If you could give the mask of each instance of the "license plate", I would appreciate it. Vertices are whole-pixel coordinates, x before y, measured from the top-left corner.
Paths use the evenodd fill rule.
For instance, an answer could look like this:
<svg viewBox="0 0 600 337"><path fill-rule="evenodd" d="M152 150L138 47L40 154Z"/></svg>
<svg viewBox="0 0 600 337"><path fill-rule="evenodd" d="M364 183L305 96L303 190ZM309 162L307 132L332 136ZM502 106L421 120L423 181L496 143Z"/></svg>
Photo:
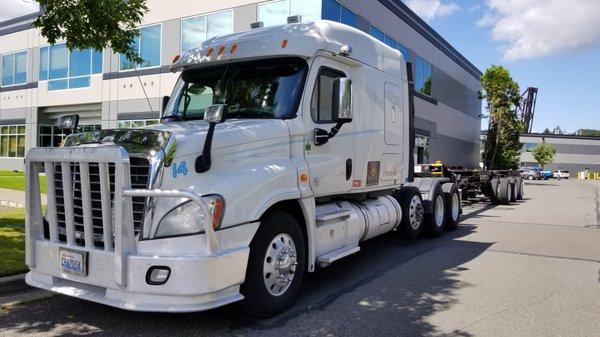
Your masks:
<svg viewBox="0 0 600 337"><path fill-rule="evenodd" d="M61 270L65 272L78 275L83 276L87 275L87 252L81 252L68 249L61 248L59 251L59 255L60 259L59 262Z"/></svg>

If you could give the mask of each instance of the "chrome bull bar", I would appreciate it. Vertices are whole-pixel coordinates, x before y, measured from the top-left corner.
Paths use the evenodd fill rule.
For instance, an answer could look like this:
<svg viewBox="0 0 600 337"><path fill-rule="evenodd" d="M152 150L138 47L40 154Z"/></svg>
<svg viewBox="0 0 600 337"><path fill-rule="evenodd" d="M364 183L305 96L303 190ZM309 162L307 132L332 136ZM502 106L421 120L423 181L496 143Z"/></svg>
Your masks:
<svg viewBox="0 0 600 337"><path fill-rule="evenodd" d="M26 264L33 270L36 266L36 241L48 241L58 246L88 251L106 251L114 253L114 268L116 284L121 287L127 287L127 256L135 254L137 240L133 226L132 197L185 197L198 204L204 214L210 215L209 206L199 194L190 191L131 189L130 166L128 153L123 147L111 145L103 146L52 148L33 148L29 150L25 159L26 191ZM92 163L99 166L99 178L104 248L95 246L93 236L91 195L89 175L89 168ZM83 237L85 246L77 243L73 202L73 183L71 169L72 162L80 166L81 197L83 212ZM55 165L60 165L64 200L64 209L66 242L61 242L57 219L57 211L55 177ZM214 230L210 221L205 221L204 227L206 242L210 256L221 256L221 249ZM48 224L48 239L44 234L44 221L42 210L39 173L45 173L47 198L46 220ZM109 175L109 165L114 165L114 197L111 203L111 189Z"/></svg>

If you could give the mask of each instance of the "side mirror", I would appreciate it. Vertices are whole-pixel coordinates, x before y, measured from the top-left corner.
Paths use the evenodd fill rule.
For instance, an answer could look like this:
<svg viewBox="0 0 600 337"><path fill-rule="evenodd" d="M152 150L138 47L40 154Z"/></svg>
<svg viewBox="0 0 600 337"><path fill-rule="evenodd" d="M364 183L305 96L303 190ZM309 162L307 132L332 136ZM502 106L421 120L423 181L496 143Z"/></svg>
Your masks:
<svg viewBox="0 0 600 337"><path fill-rule="evenodd" d="M77 114L72 114L70 115L64 115L59 117L57 121L57 126L60 130L65 131L69 131L72 133L77 128L79 120L79 115Z"/></svg>
<svg viewBox="0 0 600 337"><path fill-rule="evenodd" d="M166 108L168 104L170 97L171 96L163 96L161 102L161 109L162 115L164 115L166 111Z"/></svg>
<svg viewBox="0 0 600 337"><path fill-rule="evenodd" d="M345 78L336 78L333 84L333 106L332 110L333 118L336 123L347 123L351 122L353 118L352 107L352 83L351 79Z"/></svg>
<svg viewBox="0 0 600 337"><path fill-rule="evenodd" d="M224 122L228 111L228 106L225 104L217 104L206 107L204 114L204 121L208 122L209 126L203 148L202 154L196 158L195 165L195 169L197 173L203 173L209 170L211 166L211 152L212 142L216 125L216 124Z"/></svg>
<svg viewBox="0 0 600 337"><path fill-rule="evenodd" d="M211 123L221 123L225 121L226 116L228 109L227 105L225 104L217 104L206 107L204 114L204 121Z"/></svg>

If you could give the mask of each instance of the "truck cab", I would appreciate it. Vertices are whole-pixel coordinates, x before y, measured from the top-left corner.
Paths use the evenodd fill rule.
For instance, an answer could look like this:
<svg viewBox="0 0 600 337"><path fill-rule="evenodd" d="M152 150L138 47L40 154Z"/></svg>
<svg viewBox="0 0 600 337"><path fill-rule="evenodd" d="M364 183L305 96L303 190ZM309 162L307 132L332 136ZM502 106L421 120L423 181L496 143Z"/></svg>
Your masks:
<svg viewBox="0 0 600 337"><path fill-rule="evenodd" d="M458 222L459 188L440 179L432 182L426 195L408 182L410 161L409 84L406 64L401 53L354 28L327 20L265 28L214 38L174 59L170 70L180 74L171 96L165 97L160 125L135 130L104 130L70 135L62 148L32 148L25 159L28 186L27 235L28 284L37 287L125 309L140 311L184 312L205 310L240 301L246 313L269 317L289 307L297 295L305 272L312 272L360 250L359 242L395 230L412 239L425 229L438 236L445 227L454 228ZM38 185L40 174L46 174L48 205L43 213Z"/></svg>

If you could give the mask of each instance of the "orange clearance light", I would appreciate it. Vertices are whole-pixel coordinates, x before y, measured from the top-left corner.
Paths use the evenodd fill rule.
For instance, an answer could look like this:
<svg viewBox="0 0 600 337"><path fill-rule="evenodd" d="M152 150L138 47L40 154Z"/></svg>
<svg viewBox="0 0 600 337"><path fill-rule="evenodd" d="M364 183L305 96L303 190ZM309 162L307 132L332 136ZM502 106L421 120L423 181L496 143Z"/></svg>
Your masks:
<svg viewBox="0 0 600 337"><path fill-rule="evenodd" d="M308 181L308 175L306 174L302 174L300 177L301 182L305 182Z"/></svg>
<svg viewBox="0 0 600 337"><path fill-rule="evenodd" d="M218 55L222 55L223 54L225 50L225 46L223 46L219 48Z"/></svg>
<svg viewBox="0 0 600 337"><path fill-rule="evenodd" d="M173 59L172 63L173 63L177 62L180 58L180 56L178 53Z"/></svg>
<svg viewBox="0 0 600 337"><path fill-rule="evenodd" d="M283 39L285 40L282 40L281 45L282 48L286 48L288 44L288 40L287 39Z"/></svg>
<svg viewBox="0 0 600 337"><path fill-rule="evenodd" d="M238 48L238 45L237 44L233 44L231 47L230 52L232 54L236 52Z"/></svg>
<svg viewBox="0 0 600 337"><path fill-rule="evenodd" d="M213 49L212 47L207 50L207 55L206 55L207 57L211 56L211 55L214 51L214 47Z"/></svg>

